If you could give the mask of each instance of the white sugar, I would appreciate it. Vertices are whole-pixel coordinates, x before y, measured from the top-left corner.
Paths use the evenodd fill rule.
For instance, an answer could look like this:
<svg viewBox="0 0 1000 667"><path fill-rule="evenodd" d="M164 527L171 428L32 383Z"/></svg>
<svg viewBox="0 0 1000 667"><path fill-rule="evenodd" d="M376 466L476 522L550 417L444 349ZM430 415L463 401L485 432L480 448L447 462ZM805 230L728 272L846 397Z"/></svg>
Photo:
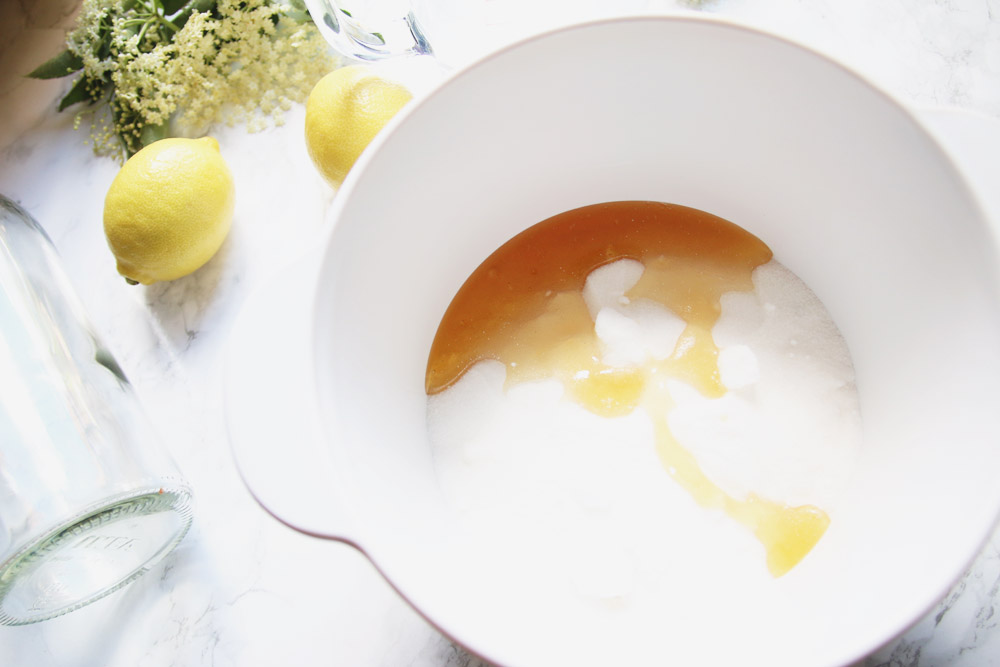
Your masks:
<svg viewBox="0 0 1000 667"><path fill-rule="evenodd" d="M610 366L638 365L651 358L656 360L665 359L671 354L686 324L682 319L660 304L646 300L631 301L624 295L639 279L643 272L643 264L633 260L620 260L596 269L588 276L583 293L588 309L595 320L595 331L602 344L603 361Z"/></svg>
<svg viewBox="0 0 1000 667"><path fill-rule="evenodd" d="M729 390L736 390L750 387L760 379L760 372L757 357L748 345L736 344L720 349L717 362L722 383Z"/></svg>
<svg viewBox="0 0 1000 667"><path fill-rule="evenodd" d="M748 530L718 511L701 509L671 476L657 454L651 420L641 407L619 419L596 416L568 399L557 381L518 384L504 391L504 367L498 362L480 362L448 390L429 398L428 421L438 475L444 492L472 528L513 549L525 543L548 565L549 583L564 594L595 601L608 600L637 608L673 591L689 590L702 572L710 572L721 585L768 586L774 581L765 569L763 549ZM729 392L720 399L708 399L678 380L667 383L674 406L667 417L671 431L717 485L735 498L752 494L788 504L813 503L832 515L860 443L860 421L850 358L845 344L820 302L800 280L774 261L753 272L755 292L723 295L721 318L712 333L720 349L720 375ZM659 304L623 296L643 272L640 263L624 259L592 272L584 291L607 365L628 366L669 357L685 322Z"/></svg>
<svg viewBox="0 0 1000 667"><path fill-rule="evenodd" d="M602 308L619 306L628 302L623 298L625 293L638 282L644 270L643 266L639 261L624 259L597 268L588 275L583 292L584 298L592 317L596 317L598 313Z"/></svg>
<svg viewBox="0 0 1000 667"><path fill-rule="evenodd" d="M716 409L719 419L730 422L724 439L710 420L676 435L697 457L705 473L724 489L740 497L750 492L790 504L814 504L831 512L848 477L861 440L860 414L848 347L819 299L796 275L774 261L753 271L754 293L729 293L722 297L722 314L712 333L720 351L720 370L730 392ZM750 350L755 358L758 377L755 382L728 384L726 378L734 349L741 358ZM747 421L745 432L733 427L737 414Z"/></svg>

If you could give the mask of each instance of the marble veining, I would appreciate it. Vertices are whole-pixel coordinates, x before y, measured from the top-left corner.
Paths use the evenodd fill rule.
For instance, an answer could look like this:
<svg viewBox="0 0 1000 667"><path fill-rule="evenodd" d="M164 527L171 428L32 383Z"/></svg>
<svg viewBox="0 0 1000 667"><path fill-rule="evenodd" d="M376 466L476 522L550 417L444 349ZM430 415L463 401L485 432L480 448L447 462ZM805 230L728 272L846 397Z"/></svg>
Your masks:
<svg viewBox="0 0 1000 667"><path fill-rule="evenodd" d="M237 182L237 204L232 233L218 256L196 274L165 285L131 287L117 274L101 228L102 199L119 165L91 154L84 129L74 131L71 113L56 114L54 105L68 82L30 82L19 77L54 52L72 19L75 0L20 0L2 3L0 43L0 191L18 201L40 220L54 241L96 327L135 386L156 428L196 490L196 518L190 534L173 554L129 587L75 613L36 626L0 629L0 665L336 665L438 667L481 667L483 663L439 634L400 600L360 554L344 545L312 539L285 528L261 511L244 487L232 462L223 414L222 378L227 335L246 296L272 271L313 242L325 227L324 214L334 195L313 170L302 141L303 109L293 109L285 126L250 135L241 128L217 128L216 135ZM909 105L956 105L1000 118L1000 0L753 0L706 0L696 3L665 0L630 4L655 9L701 11L736 18L781 34L837 58ZM941 603L901 637L858 664L867 667L965 667L1000 664L1000 532Z"/></svg>

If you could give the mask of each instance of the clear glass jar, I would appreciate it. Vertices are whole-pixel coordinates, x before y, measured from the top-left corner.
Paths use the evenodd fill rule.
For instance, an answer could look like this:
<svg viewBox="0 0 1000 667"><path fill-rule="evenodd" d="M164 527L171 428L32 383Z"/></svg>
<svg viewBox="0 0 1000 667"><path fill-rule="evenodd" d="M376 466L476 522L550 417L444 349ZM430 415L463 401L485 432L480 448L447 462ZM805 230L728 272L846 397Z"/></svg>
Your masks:
<svg viewBox="0 0 1000 667"><path fill-rule="evenodd" d="M131 386L113 357L97 338L47 236L30 214L0 195L0 624L19 625L52 618L86 605L131 582L172 550L184 537L192 520L192 493L145 416Z"/></svg>

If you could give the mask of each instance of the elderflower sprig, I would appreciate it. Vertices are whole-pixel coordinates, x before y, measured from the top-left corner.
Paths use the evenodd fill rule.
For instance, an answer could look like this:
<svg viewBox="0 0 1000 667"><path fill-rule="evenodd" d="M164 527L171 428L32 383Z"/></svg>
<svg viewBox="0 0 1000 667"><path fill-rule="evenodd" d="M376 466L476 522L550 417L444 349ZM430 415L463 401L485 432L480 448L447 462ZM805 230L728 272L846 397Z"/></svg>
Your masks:
<svg viewBox="0 0 1000 667"><path fill-rule="evenodd" d="M275 0L84 0L75 29L67 36L67 49L30 73L30 77L46 79L80 74L59 105L59 110L85 102L93 115L95 150L104 153L122 151L127 158L156 139L178 132L198 132L215 122L251 121L250 130L261 128L263 115L277 125L293 102L303 101L314 83L336 65L327 46L313 24L301 0L280 4Z"/></svg>

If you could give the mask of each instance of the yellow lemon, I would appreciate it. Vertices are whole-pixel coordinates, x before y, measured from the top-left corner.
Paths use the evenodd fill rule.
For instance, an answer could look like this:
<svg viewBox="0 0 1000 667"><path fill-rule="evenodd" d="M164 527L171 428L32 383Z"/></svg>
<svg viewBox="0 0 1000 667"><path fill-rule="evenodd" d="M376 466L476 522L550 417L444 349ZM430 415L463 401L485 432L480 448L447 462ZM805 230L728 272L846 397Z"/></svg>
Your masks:
<svg viewBox="0 0 1000 667"><path fill-rule="evenodd" d="M131 157L115 177L106 196L104 210L104 229L108 243L117 261L118 272L131 282L147 284L175 279L190 274L206 263L218 250L229 232L234 206L234 187L232 177L213 137L198 139L170 138L154 142Z"/></svg>
<svg viewBox="0 0 1000 667"><path fill-rule="evenodd" d="M337 69L320 80L311 91L306 108L305 130L306 144L310 156L323 176L334 186L339 186L362 152L384 126L413 96L404 86L383 79L371 73L365 66L356 65Z"/></svg>

